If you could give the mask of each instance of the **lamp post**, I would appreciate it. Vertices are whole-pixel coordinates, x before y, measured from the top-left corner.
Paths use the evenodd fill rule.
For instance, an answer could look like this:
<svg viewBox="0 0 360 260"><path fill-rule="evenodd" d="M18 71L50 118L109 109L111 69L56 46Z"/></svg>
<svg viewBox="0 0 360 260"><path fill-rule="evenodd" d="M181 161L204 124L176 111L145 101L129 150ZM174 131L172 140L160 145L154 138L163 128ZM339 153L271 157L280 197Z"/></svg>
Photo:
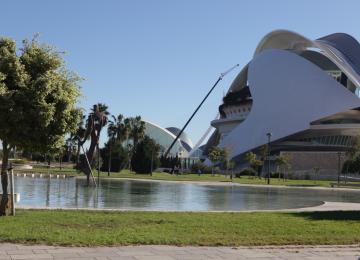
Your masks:
<svg viewBox="0 0 360 260"><path fill-rule="evenodd" d="M340 170L341 166L341 153L339 150L338 155L338 178L337 183L338 181L338 187L340 184L340 180L341 168Z"/></svg>
<svg viewBox="0 0 360 260"><path fill-rule="evenodd" d="M268 160L268 169L267 180L267 184L270 184L270 143L272 134L273 133L269 132L266 134L268 138L267 150L268 150L267 154Z"/></svg>
<svg viewBox="0 0 360 260"><path fill-rule="evenodd" d="M153 159L154 155L154 146L151 153L151 165L150 176L152 176L153 170L153 161L154 157Z"/></svg>

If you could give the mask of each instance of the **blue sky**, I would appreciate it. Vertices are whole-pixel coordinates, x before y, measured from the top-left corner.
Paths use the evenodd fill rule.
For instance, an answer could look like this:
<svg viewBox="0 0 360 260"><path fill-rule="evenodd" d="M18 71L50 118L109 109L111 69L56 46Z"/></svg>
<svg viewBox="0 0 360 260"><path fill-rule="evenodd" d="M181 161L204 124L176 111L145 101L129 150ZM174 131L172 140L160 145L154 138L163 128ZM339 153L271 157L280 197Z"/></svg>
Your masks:
<svg viewBox="0 0 360 260"><path fill-rule="evenodd" d="M330 0L277 1L255 0L248 1L232 0L184 0L180 1L162 0L144 1L98 0L61 0L56 1L42 0L2 0L0 6L0 35L14 38L19 42L25 38L31 38L36 32L41 34L41 41L57 46L59 50L66 51L65 59L69 68L85 79L81 84L83 95L79 105L87 109L97 102L107 103L112 114L130 116L140 115L144 118L164 127L173 126L181 127L221 73L237 63L243 66L250 60L257 44L265 34L275 29L290 29L310 38L315 38L337 32L346 32L360 40L360 2L355 0L334 1ZM195 142L201 137L215 116L222 97L241 68L228 75L218 86L188 127L186 131Z"/></svg>

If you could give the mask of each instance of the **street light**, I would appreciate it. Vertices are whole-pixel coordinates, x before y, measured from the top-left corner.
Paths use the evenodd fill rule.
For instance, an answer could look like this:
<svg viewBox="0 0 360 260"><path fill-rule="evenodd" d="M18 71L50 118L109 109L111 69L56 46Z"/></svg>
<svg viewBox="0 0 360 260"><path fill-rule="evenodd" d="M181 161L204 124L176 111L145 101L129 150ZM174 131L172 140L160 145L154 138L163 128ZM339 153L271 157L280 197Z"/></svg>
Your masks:
<svg viewBox="0 0 360 260"><path fill-rule="evenodd" d="M338 155L338 182L337 180L338 184L338 188L340 184L341 165L341 153L339 150Z"/></svg>
<svg viewBox="0 0 360 260"><path fill-rule="evenodd" d="M270 143L272 134L273 133L269 132L266 134L268 138L268 142L267 146L269 147L267 147L268 153L268 169L267 180L267 184L270 184Z"/></svg>

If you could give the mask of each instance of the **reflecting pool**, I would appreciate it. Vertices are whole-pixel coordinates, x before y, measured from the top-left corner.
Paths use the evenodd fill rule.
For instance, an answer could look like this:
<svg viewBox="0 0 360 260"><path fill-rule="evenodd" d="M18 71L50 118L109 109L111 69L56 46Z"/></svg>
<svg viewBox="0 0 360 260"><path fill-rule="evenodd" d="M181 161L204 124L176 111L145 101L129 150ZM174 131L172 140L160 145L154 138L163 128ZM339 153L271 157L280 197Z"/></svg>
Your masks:
<svg viewBox="0 0 360 260"><path fill-rule="evenodd" d="M360 202L360 191L321 190L309 189L297 189L266 187L248 187L232 185L202 185L190 183L181 183L112 179L102 179L98 188L87 187L85 179L73 178L60 179L21 177L15 177L15 191L21 194L21 201L16 205L39 207L70 208L95 208L118 209L149 210L192 211L230 211L253 210L285 209L298 208L320 205L322 201L343 202Z"/></svg>

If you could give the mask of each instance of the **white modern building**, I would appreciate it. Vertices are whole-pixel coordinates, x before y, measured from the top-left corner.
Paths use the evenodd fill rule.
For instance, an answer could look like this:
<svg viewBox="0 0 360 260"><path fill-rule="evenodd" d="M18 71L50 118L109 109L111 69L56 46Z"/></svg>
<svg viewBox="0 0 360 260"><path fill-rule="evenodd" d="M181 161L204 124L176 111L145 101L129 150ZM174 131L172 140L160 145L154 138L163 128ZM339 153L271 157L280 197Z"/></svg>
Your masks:
<svg viewBox="0 0 360 260"><path fill-rule="evenodd" d="M219 107L220 118L210 123L217 129L208 142L208 147L214 145L227 148L233 160L241 164L245 153L249 151L257 151L268 142L267 134L271 132L271 153L289 152L307 154L319 153L333 161L334 153L345 152L351 145L354 137L360 134L360 100L358 96L358 91L360 87L360 45L354 38L347 34L337 33L313 40L293 32L284 30L278 30L270 33L262 39L256 48L252 60L242 69L233 82ZM309 161L317 156L311 155Z"/></svg>
<svg viewBox="0 0 360 260"><path fill-rule="evenodd" d="M177 135L181 130L175 127L164 128L156 124L149 121L143 120L145 124L145 134L156 141L160 145L162 153L165 153L175 139ZM193 144L191 140L184 131L179 138L170 151L168 155L175 157L177 156L181 158L187 158L190 152L193 147Z"/></svg>

